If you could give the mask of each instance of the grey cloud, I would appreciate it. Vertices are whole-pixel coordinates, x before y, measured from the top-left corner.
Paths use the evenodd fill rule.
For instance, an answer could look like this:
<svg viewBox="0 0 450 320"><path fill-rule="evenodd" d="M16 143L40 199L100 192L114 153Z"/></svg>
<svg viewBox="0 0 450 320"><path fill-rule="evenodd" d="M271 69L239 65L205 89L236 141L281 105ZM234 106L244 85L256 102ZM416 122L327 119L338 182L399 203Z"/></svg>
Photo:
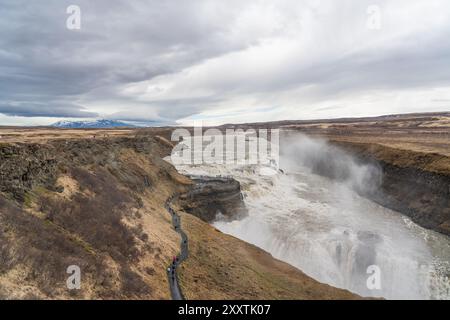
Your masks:
<svg viewBox="0 0 450 320"><path fill-rule="evenodd" d="M126 111L116 112L106 117L107 119L116 120L134 121L138 122L147 121L156 121L162 123L173 124L175 119L187 117L200 112L209 107L221 101L221 99L217 97L204 97L202 98L172 99L162 100L154 100L150 102L141 103L128 108ZM156 115L151 112L152 110L158 113Z"/></svg>
<svg viewBox="0 0 450 320"><path fill-rule="evenodd" d="M32 117L59 117L82 118L91 118L99 116L97 113L84 110L83 111L83 107L75 104L59 103L46 103L48 104L40 103L4 103L0 102L0 113L7 115L13 116Z"/></svg>
<svg viewBox="0 0 450 320"><path fill-rule="evenodd" d="M256 81L248 81L236 83L224 83L220 90L237 94L243 94L273 92L316 85L318 89L317 93L322 99L330 95L349 91L353 92L370 89L398 89L424 87L445 86L450 85L450 42L446 41L450 36L450 29L432 37L428 34L419 34L414 38L407 42L381 48L375 48L356 50L343 54L335 51L319 63L307 64L289 62L285 69L274 74L269 74L265 77Z"/></svg>
<svg viewBox="0 0 450 320"><path fill-rule="evenodd" d="M265 4L255 0L252 5L236 0L226 2L196 1L138 1L79 0L75 3L81 7L82 21L81 31L66 30L66 8L75 2L71 0L26 1L22 0L3 0L0 12L0 114L29 117L97 117L98 113L90 111L90 106L98 104L121 106L121 111L108 113L104 116L116 120L170 122L216 108L232 99L237 100L242 96L276 97L280 93L295 89L312 88L313 98L319 100L366 90L399 90L450 85L450 25L446 23L429 31L425 29L401 36L393 43L383 42L378 46L348 48L339 44L352 35L356 25L364 29L366 9L372 1L347 0L337 4L318 3L312 10L312 17L321 21L319 29L300 30L318 40L309 49L324 46L326 54L319 60L308 54L279 62L279 68L258 77L247 75L239 69L229 68L226 73L239 75L228 82L225 74L201 83L213 89L211 94L200 98L163 98L143 102L137 97L120 95L120 90L123 86L153 79L161 75L175 74L213 58L219 58L258 44L263 36L251 28L244 29L252 21L240 20L244 5L251 16L253 8ZM306 11L312 1L278 1L273 7L283 12L283 23L295 25L299 19L298 15L288 8L290 3L296 3ZM387 15L382 33L396 33L395 23ZM275 38L285 36L284 24L266 33ZM336 14L326 15L320 10L322 5ZM353 17L357 20L355 24L348 23ZM391 2L379 0L381 6ZM372 44L368 39L362 44Z"/></svg>
<svg viewBox="0 0 450 320"><path fill-rule="evenodd" d="M46 102L50 105L57 105L56 101L63 101L68 105L81 98L92 103L106 99L122 99L117 96L116 89L121 85L150 79L156 76L181 70L187 66L217 55L241 48L248 44L236 42L231 37L227 38L225 28L221 21L213 21L206 15L200 14L203 2L155 1L115 2L103 0L99 1L76 1L81 8L82 20L81 30L73 31L66 29L65 25L67 17L66 9L73 1L50 0L41 2L11 1L2 1L0 16L0 101L23 101L25 106L38 102ZM2 112L6 114L20 114L24 116L33 116L30 106L25 112L18 107L12 106L10 111L5 104ZM36 114L52 114L51 109L44 113L36 108ZM70 111L67 116L79 113Z"/></svg>

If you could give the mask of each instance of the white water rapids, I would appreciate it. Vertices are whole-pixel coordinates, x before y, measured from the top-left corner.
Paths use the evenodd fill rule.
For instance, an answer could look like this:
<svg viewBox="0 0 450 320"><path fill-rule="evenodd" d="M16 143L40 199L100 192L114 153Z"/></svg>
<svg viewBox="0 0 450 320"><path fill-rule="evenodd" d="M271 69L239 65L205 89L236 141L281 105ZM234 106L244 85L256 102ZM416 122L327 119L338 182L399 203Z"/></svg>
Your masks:
<svg viewBox="0 0 450 320"><path fill-rule="evenodd" d="M383 207L353 192L349 183L339 182L315 174L295 155L290 154L285 168L272 175L267 175L268 168L255 165L232 165L214 164L176 165L177 169L183 174L215 176L231 176L240 181L249 215L241 220L227 221L218 213L214 226L224 232L256 245L269 252L275 257L298 268L318 281L349 290L363 296L373 296L391 299L450 299L450 285L448 276L450 272L450 242L448 237L420 227L401 214ZM320 156L329 146L325 143L304 140L300 146L301 152ZM372 265L379 267L381 289L369 289L366 283L371 274L367 274L367 268ZM353 165L350 171L360 173L361 167ZM349 163L350 156L345 155L342 159Z"/></svg>

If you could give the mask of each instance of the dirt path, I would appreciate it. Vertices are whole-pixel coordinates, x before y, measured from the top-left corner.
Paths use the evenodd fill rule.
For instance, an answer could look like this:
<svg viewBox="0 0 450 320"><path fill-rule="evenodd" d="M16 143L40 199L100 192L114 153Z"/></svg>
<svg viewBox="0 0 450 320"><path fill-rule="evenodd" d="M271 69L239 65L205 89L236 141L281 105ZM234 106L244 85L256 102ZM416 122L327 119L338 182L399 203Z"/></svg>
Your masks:
<svg viewBox="0 0 450 320"><path fill-rule="evenodd" d="M181 291L178 280L177 273L177 268L184 260L188 258L188 239L186 233L181 229L180 216L176 214L176 213L171 206L171 202L179 196L175 195L168 198L165 205L166 210L171 214L172 218L172 223L175 230L181 235L180 254L173 259L172 263L168 266L167 270L169 283L171 294L173 300L183 300L185 299Z"/></svg>

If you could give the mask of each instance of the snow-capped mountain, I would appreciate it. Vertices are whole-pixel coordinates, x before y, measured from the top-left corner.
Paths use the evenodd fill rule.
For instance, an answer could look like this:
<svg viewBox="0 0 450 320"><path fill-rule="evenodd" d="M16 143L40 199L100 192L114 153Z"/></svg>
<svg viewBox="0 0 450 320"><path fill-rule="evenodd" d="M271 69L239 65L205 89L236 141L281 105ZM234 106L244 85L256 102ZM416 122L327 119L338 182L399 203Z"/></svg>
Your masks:
<svg viewBox="0 0 450 320"><path fill-rule="evenodd" d="M51 125L54 127L63 128L102 128L125 127L135 127L135 126L124 122L112 120L106 120L102 119L104 120L86 121L69 121L65 120L59 121Z"/></svg>

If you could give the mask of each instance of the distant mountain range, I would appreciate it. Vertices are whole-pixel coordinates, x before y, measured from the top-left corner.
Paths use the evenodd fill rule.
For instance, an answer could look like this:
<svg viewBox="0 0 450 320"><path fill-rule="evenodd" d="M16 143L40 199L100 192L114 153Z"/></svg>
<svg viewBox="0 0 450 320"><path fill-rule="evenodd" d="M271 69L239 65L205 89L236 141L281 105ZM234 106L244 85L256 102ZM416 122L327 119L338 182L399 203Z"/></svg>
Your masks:
<svg viewBox="0 0 450 320"><path fill-rule="evenodd" d="M124 122L112 120L106 120L84 121L72 121L62 120L64 121L59 121L51 125L51 126L61 128L104 128L125 127L135 127L135 126Z"/></svg>

